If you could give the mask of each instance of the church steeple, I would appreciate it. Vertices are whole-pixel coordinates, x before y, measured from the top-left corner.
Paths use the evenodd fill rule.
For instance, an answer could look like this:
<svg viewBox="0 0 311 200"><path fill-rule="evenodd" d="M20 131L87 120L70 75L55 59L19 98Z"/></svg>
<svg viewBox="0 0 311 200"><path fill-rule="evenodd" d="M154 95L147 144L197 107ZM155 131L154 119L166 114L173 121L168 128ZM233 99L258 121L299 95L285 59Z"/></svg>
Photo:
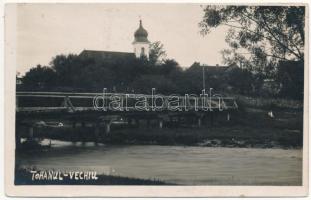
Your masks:
<svg viewBox="0 0 311 200"><path fill-rule="evenodd" d="M148 39L148 32L144 29L142 24L142 20L140 18L139 24L139 28L135 31L134 36L134 40L133 44L134 48L134 52L137 58L139 58L142 56L147 56L145 57L149 58L149 49L150 43Z"/></svg>

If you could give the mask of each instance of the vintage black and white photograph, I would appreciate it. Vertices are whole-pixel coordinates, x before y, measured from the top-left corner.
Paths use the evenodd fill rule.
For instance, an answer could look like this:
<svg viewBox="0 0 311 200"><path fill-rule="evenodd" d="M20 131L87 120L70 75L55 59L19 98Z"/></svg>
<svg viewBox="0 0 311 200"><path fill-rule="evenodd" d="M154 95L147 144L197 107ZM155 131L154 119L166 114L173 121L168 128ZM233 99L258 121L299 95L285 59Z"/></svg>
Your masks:
<svg viewBox="0 0 311 200"><path fill-rule="evenodd" d="M182 3L176 4L153 3L47 4L16 4L16 66L12 66L16 73L15 96L15 111L14 178L14 186L44 185L149 186L303 186L303 159L304 141L304 89L305 73L307 11L306 5L234 5Z"/></svg>

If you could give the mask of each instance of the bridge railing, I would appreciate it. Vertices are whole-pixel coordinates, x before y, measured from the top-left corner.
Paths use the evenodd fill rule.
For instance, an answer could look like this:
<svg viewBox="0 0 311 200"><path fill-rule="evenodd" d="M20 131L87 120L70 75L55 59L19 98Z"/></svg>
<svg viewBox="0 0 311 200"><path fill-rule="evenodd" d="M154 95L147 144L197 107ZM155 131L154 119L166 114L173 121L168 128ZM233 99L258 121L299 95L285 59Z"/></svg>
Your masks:
<svg viewBox="0 0 311 200"><path fill-rule="evenodd" d="M36 111L59 110L84 111L87 110L114 110L127 109L127 111L137 110L138 102L139 100L147 104L146 109L165 110L178 106L181 108L186 108L190 110L218 109L226 110L231 109L237 109L238 107L235 99L231 97L213 96L211 97L207 96L203 98L199 96L189 95L182 96L176 95L167 96L159 94L154 95L146 94L136 94L114 93L84 93L62 92L31 92L27 91L23 92L16 92L16 111ZM118 102L122 106L120 108L112 106ZM163 103L159 107L159 99ZM94 103L95 99L98 104L96 107ZM174 101L174 106L172 102L172 101Z"/></svg>

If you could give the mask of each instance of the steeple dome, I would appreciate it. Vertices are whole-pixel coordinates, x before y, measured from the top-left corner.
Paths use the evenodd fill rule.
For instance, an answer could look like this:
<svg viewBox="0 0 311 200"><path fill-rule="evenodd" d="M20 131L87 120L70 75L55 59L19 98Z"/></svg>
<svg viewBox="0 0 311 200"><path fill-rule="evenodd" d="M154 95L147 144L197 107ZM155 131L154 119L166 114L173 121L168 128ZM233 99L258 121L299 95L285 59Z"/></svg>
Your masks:
<svg viewBox="0 0 311 200"><path fill-rule="evenodd" d="M148 32L143 28L142 24L142 20L140 20L140 24L138 29L135 31L134 36L135 37L134 42L148 42L149 44L149 41L147 37L148 37Z"/></svg>
<svg viewBox="0 0 311 200"><path fill-rule="evenodd" d="M139 28L135 31L134 36L134 42L132 43L134 48L134 51L136 58L147 57L145 58L149 59L150 43L147 37L148 37L148 32L144 29L142 25L142 21L140 20Z"/></svg>

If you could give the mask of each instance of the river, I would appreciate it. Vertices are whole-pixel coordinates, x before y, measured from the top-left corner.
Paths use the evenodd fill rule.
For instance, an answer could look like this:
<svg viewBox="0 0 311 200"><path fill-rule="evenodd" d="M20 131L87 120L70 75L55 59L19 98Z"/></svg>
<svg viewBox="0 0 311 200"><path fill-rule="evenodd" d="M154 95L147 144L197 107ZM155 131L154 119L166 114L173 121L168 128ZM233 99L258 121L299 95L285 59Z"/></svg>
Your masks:
<svg viewBox="0 0 311 200"><path fill-rule="evenodd" d="M175 184L188 185L301 185L302 175L302 150L296 149L287 150L283 149L232 148L212 147L174 146L144 145L129 145L125 146L107 145L96 145L92 143L75 143L56 141L52 141L52 148L47 150L33 153L22 153L17 155L17 162L23 167L35 167L38 169L54 169L66 171L79 170L92 170L105 174L148 179L156 179Z"/></svg>

